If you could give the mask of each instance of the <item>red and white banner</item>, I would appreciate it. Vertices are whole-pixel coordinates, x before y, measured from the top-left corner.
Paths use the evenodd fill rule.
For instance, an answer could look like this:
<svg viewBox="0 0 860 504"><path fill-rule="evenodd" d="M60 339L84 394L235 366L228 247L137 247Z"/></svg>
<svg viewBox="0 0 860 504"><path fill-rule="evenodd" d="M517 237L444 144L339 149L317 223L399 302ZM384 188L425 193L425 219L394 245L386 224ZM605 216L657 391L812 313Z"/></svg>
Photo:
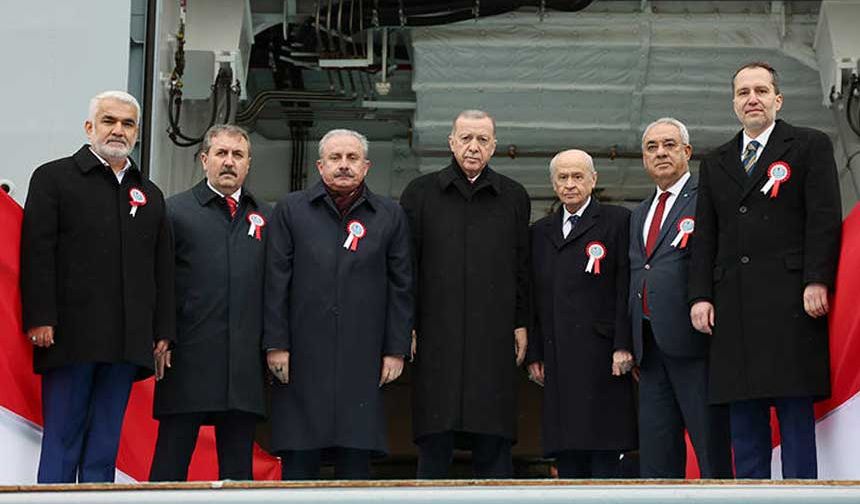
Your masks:
<svg viewBox="0 0 860 504"><path fill-rule="evenodd" d="M22 208L4 192L0 190L0 344L4 350L0 354L0 439L4 454L0 459L0 484L35 484L42 425L40 378L32 372L32 346L23 334L21 317L19 283L19 255ZM147 481L157 434L157 422L152 419L152 409L154 382L151 378L134 385L126 414L117 462L117 481ZM203 427L189 471L189 480L218 480L214 430L210 427ZM278 461L255 445L254 468L255 479L280 479L280 466Z"/></svg>
<svg viewBox="0 0 860 504"><path fill-rule="evenodd" d="M0 457L0 484L26 484L35 482L41 432L40 380L32 371L32 347L22 332L19 285L19 255L22 208L4 192L0 190L0 344L4 350L0 356L0 441L5 456ZM840 263L830 321L832 397L816 405L819 475L821 479L860 479L860 358L860 311L856 308L860 293L860 206L856 206L844 223ZM117 463L119 481L143 481L147 479L157 432L157 422L152 419L153 380L135 383L126 415ZM217 461L213 429L203 428L189 473L191 480L217 480ZM279 479L280 469L278 460L255 447L254 474L256 479ZM688 449L688 477L698 477L698 471L692 450ZM779 439L775 437L775 478L779 475Z"/></svg>
<svg viewBox="0 0 860 504"><path fill-rule="evenodd" d="M829 331L832 394L828 400L817 403L815 407L818 469L819 479L860 479L860 401L860 312L857 308L860 297L860 204L857 204L843 223L841 249L834 297L830 300ZM774 479L781 479L780 442L776 415L772 410L771 419L774 434L772 472ZM694 478L699 475L696 459L688 438L687 443L687 476Z"/></svg>

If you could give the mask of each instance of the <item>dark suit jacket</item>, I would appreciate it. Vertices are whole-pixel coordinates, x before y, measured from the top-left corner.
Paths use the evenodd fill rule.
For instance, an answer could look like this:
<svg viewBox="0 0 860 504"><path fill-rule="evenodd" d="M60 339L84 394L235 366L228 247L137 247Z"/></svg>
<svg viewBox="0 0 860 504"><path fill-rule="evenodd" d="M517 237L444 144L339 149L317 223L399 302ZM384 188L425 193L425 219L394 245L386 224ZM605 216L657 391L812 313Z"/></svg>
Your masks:
<svg viewBox="0 0 860 504"><path fill-rule="evenodd" d="M35 348L34 367L38 374L64 365L94 362L128 362L141 367L141 376L151 373L153 340L174 338L173 247L161 191L133 165L119 185L113 172L102 164L85 145L71 157L59 159L41 166L33 173L24 212L21 247L21 277L24 329L45 325L55 326L55 344L48 348ZM131 216L129 190L138 187L145 195L148 201Z"/></svg>
<svg viewBox="0 0 860 504"><path fill-rule="evenodd" d="M617 206L603 205L593 198L582 217L565 240L562 234L562 210L536 222L532 228L533 287L535 306L527 353L527 362L544 361L545 376L542 431L544 453L551 455L563 450L621 450L637 448L636 422L631 375L615 377L611 374L612 355L615 350L631 350L630 325L627 308L629 277L628 256L629 210ZM606 254L601 262L599 275L585 272L588 261L586 245L597 240L605 246Z"/></svg>
<svg viewBox="0 0 860 504"><path fill-rule="evenodd" d="M272 451L311 450L338 446L382 452L388 451L383 397L379 382L383 355L409 355L413 311L411 259L407 218L400 206L389 198L376 195L367 188L343 218L320 181L313 187L285 195L272 212L266 258L263 349L285 349L291 352L288 384L274 382L271 392ZM347 226L354 219L364 225L366 232L354 251L342 247L348 235Z"/></svg>
<svg viewBox="0 0 860 504"><path fill-rule="evenodd" d="M631 313L633 340L637 362L641 362L642 352L643 288L647 288L647 297L650 314L650 321L656 342L662 352L672 357L701 357L706 355L709 342L708 336L697 331L692 327L689 310L687 292L690 250L696 235L696 230L689 237L685 248L671 246L679 231L678 224L681 219L695 216L698 183L695 176L691 176L681 190L664 221L651 256L646 258L643 231L647 215L656 193L639 205L633 212L631 218L629 255L631 276L629 305Z"/></svg>
<svg viewBox="0 0 860 504"><path fill-rule="evenodd" d="M204 179L191 189L167 199L168 215L175 241L177 339L172 354L172 367L166 370L164 379L156 383L154 401L154 416L199 412L241 411L265 415L263 360L261 349L265 255L270 207L256 199L247 189L243 189L237 215L231 220L225 200L210 189ZM260 239L248 235L250 224L247 218L252 211L262 215L267 223L261 228Z"/></svg>
<svg viewBox="0 0 860 504"><path fill-rule="evenodd" d="M802 294L808 283L822 283L833 288L840 244L841 206L837 173L830 139L820 131L792 126L779 120L750 177L746 175L740 163L741 133L705 158L700 169L696 238L693 242L690 279L690 301L711 300L715 307L715 324L710 353L710 400L718 403L758 398L804 396L826 397L830 394L827 318L813 319L804 312ZM776 199L759 191L768 179L767 170L776 160L788 163L791 177L783 183Z"/></svg>

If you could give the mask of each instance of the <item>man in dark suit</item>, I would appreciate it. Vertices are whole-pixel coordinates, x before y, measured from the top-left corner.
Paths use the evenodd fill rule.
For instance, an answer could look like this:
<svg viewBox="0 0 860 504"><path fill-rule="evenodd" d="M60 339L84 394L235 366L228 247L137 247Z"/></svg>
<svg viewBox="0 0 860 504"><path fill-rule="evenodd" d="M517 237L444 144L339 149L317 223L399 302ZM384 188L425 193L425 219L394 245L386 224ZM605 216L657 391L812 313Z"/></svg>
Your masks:
<svg viewBox="0 0 860 504"><path fill-rule="evenodd" d="M154 341L156 354L164 352L173 336L174 322L172 245L162 193L128 158L137 138L140 108L133 96L121 91L107 91L92 98L84 128L90 142L72 156L47 163L33 173L25 207L21 246L21 283L24 326L34 347L34 370L42 376L42 405L44 424L38 479L39 483L113 482L121 427L132 382L152 374Z"/></svg>
<svg viewBox="0 0 860 504"><path fill-rule="evenodd" d="M556 457L559 476L563 478L618 478L621 452L637 448L636 425L632 380L628 373L633 366L632 345L627 304L629 281L628 245L630 212L623 207L601 204L591 195L598 178L591 157L580 149L558 153L549 165L553 188L563 204L558 211L536 222L532 228L532 269L534 308L526 359L531 379L544 386L542 426L543 451L547 457Z"/></svg>
<svg viewBox="0 0 860 504"><path fill-rule="evenodd" d="M263 347L267 352L267 363L275 379L271 398L272 450L281 456L283 480L318 479L322 459L333 459L337 479L369 479L371 456L387 452L384 403L381 387L397 379L402 372L405 356L409 353L412 318L412 276L408 223L404 211L391 199L374 194L363 182L370 167L367 138L352 130L338 129L327 132L320 141L317 165L321 180L314 187L285 195L274 208L267 251Z"/></svg>
<svg viewBox="0 0 860 504"><path fill-rule="evenodd" d="M253 480L252 465L253 440L257 420L265 415L261 342L265 256L269 207L256 199L243 184L250 169L251 147L247 132L235 125L215 125L206 132L200 156L205 178L191 189L168 199L167 208L175 243L175 255L177 332L175 347L157 362L154 415L159 421L158 439L150 473L151 481L185 481L201 425L214 425L220 479Z"/></svg>
<svg viewBox="0 0 860 504"><path fill-rule="evenodd" d="M732 476L728 415L725 406L709 406L707 399L707 370L708 336L695 330L690 323L687 295L690 244L694 240L697 180L690 175L688 164L692 151L687 128L678 120L666 117L656 120L646 128L642 138L643 165L657 186L655 193L632 212L629 250L631 277L629 298L635 355L639 370L639 421L640 475L645 478L684 478L686 453L684 430L689 432L703 478L726 478Z"/></svg>
<svg viewBox="0 0 860 504"><path fill-rule="evenodd" d="M820 131L793 126L775 118L783 103L775 70L766 63L756 62L742 66L733 77L733 107L744 129L704 159L701 165L695 239L692 252L689 294L693 327L711 335L709 399L714 403L729 403L736 472L739 478L770 478L771 454L770 406L776 406L782 442L782 469L784 478L816 478L817 472L813 402L830 395L827 325L828 291L833 288L840 244L841 209L838 179L830 139Z"/></svg>
<svg viewBox="0 0 860 504"><path fill-rule="evenodd" d="M448 141L453 158L447 167L412 180L399 199L409 218L416 269L416 320L413 334L413 437L419 451L417 478L428 479L447 477L455 447L471 450L474 473L477 478L509 478L514 473L510 449L516 438L518 368L525 357L529 303L528 236L530 201L523 185L493 170L489 163L496 149L495 120L481 110L464 110L455 118Z"/></svg>

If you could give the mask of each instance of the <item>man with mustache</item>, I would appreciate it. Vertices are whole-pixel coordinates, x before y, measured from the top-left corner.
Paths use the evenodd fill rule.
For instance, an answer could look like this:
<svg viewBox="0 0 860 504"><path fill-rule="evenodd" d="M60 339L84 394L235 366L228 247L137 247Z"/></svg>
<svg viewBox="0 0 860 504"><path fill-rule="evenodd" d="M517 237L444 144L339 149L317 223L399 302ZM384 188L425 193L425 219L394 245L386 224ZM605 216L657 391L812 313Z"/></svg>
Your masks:
<svg viewBox="0 0 860 504"><path fill-rule="evenodd" d="M637 448L636 417L630 372L633 366L631 333L627 307L629 279L628 241L630 212L622 207L600 203L592 194L598 177L592 159L585 151L573 149L558 153L549 164L552 187L562 204L559 210L535 223L531 235L534 310L526 361L531 379L543 386L542 442L545 456L556 458L559 478L614 478L619 476L621 452Z"/></svg>
<svg viewBox="0 0 860 504"><path fill-rule="evenodd" d="M154 416L159 419L159 432L150 474L150 481L185 481L201 425L214 425L220 479L251 480L253 440L257 421L265 415L263 362L261 349L265 250L268 233L269 206L255 197L244 184L250 169L251 145L247 133L236 125L214 125L204 135L200 158L205 178L191 189L167 199L167 209L175 243L175 268L177 329L175 347L157 359Z"/></svg>
<svg viewBox="0 0 860 504"><path fill-rule="evenodd" d="M693 327L711 336L709 398L712 403L729 405L732 443L737 478L771 478L771 451L770 406L776 407L782 444L782 474L784 478L817 478L817 468L813 403L830 395L827 313L829 309L828 295L833 289L840 245L841 201L831 140L821 131L793 126L775 118L783 103L776 71L764 61L744 64L732 77L733 109L743 128L734 138L708 155L700 166L695 238L692 243L689 295Z"/></svg>
<svg viewBox="0 0 860 504"><path fill-rule="evenodd" d="M133 96L121 91L107 91L92 98L84 128L90 142L71 156L41 165L32 175L24 213L21 246L21 285L24 328L34 347L34 370L42 376L42 406L44 421L38 483L113 482L121 427L132 382L153 373L153 353L163 353L174 335L173 250L162 193L128 157L137 139L140 108Z"/></svg>
<svg viewBox="0 0 860 504"><path fill-rule="evenodd" d="M687 300L688 275L691 245L696 238L695 218L698 179L689 173L689 161L693 151L685 124L671 117L663 117L649 124L642 135L642 156L645 169L656 185L653 194L632 211L629 254L630 258L631 282L629 301L634 349L639 369L639 429L640 475L644 478L684 478L686 466L685 428L689 433L703 478L731 478L732 474L728 418L728 410L724 405L710 406L707 400L707 358L709 343L708 336L695 330L691 325Z"/></svg>
<svg viewBox="0 0 860 504"><path fill-rule="evenodd" d="M516 441L517 381L526 350L529 303L529 238L530 200L523 186L487 166L496 149L495 122L487 112L469 109L456 116L448 142L454 158L445 169L413 179L401 195L401 203L409 216L416 268L416 320L413 335L413 438L419 449L418 478L446 478L455 447L470 449L476 478L509 478L513 472L510 446Z"/></svg>
<svg viewBox="0 0 860 504"><path fill-rule="evenodd" d="M275 379L271 393L272 451L281 457L283 480L319 479L321 462L332 460L336 479L369 479L371 458L387 452L385 413L381 387L399 378L410 347L409 334L412 324L412 275L407 217L396 203L371 191L364 181L371 164L367 157L368 143L364 136L352 130L338 129L327 132L319 142L319 159L316 163L321 179L314 187L289 194L280 200L273 213L267 252L263 348L267 353L267 364Z"/></svg>

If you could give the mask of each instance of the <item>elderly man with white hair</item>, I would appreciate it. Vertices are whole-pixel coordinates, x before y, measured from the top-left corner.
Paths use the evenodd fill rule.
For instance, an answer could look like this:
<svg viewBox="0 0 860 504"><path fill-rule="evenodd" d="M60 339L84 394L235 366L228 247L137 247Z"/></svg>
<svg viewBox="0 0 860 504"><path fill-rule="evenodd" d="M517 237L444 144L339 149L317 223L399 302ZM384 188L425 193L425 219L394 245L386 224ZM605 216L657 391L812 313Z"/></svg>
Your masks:
<svg viewBox="0 0 860 504"><path fill-rule="evenodd" d="M74 155L47 163L33 172L25 206L21 245L21 279L24 328L34 348L34 370L42 376L42 404L44 424L38 483L113 482L120 433L132 382L153 374L153 348L161 356L173 339L175 314L173 287L172 245L162 192L145 177L129 157L139 130L140 106L132 96L122 91L108 91L93 97L84 127L90 143L80 148Z"/></svg>
<svg viewBox="0 0 860 504"><path fill-rule="evenodd" d="M642 136L642 157L645 170L657 186L652 194L632 212L629 255L631 272L630 307L635 356L640 370L639 394L640 472L644 478L684 478L686 463L685 428L691 436L702 478L730 478L732 473L729 433L728 409L724 406L708 406L708 364L709 336L694 329L688 317L687 290L691 246L697 239L695 218L698 187L697 178L691 175L688 166L692 153L688 130L682 122L666 116L649 124Z"/></svg>
<svg viewBox="0 0 860 504"><path fill-rule="evenodd" d="M562 204L559 210L535 223L532 228L532 270L534 307L526 360L531 379L544 387L542 433L544 455L556 458L559 476L563 478L618 478L621 452L637 447L636 422L631 372L633 364L632 346L627 299L629 280L628 242L630 212L625 208L599 203L592 193L598 179L592 158L582 150L567 150L556 155L550 163L552 185Z"/></svg>

